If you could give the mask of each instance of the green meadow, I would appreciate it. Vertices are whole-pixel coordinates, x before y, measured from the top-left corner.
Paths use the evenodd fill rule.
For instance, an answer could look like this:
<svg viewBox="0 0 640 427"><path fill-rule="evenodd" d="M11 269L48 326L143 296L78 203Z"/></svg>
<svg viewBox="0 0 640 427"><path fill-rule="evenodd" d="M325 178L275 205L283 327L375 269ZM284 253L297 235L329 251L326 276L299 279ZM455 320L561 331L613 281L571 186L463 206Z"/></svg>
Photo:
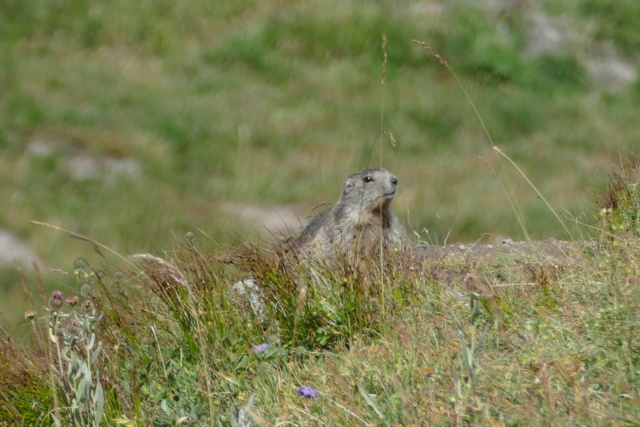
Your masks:
<svg viewBox="0 0 640 427"><path fill-rule="evenodd" d="M595 1L546 2L537 6L477 7L471 2L378 2L366 6L355 2L129 2L39 1L3 1L1 12L0 136L3 206L0 225L26 241L49 266L63 267L74 260L78 249L61 236L28 221L43 221L86 235L126 253L166 248L174 234L200 229L219 242L231 241L249 226L221 208L226 201L244 205L294 205L303 219L319 204L337 200L343 179L353 172L381 164L399 176L401 189L394 208L408 227L420 233L428 229L430 241L474 241L489 232L515 238L565 237L562 227L523 178L496 154L471 106L450 72L411 39L422 40L435 48L453 68L476 105L495 144L517 163L554 208L589 223L595 214L594 189L602 188L609 172L632 155L637 139L638 82L610 95L590 79L581 63L599 43L611 44L619 55L633 61L640 49L640 37L634 27L640 8L634 1L619 1L614 9ZM528 17L543 12L569 21L570 44L556 53L536 57L526 54ZM76 151L94 158L136 161L136 174L117 174L106 168L84 179L74 179L66 161ZM32 143L64 146L48 155L33 155ZM387 34L385 82L382 88L382 34ZM387 136L379 137L382 128L391 130L397 142L394 147ZM524 228L508 201L510 196L524 219Z"/></svg>
<svg viewBox="0 0 640 427"><path fill-rule="evenodd" d="M634 168L639 145L640 81L635 74L640 56L640 4L636 0L490 1L328 1L0 0L0 228L19 238L42 261L41 268L1 266L0 305L2 333L33 345L36 357L26 349L16 378L39 378L21 384L41 397L27 418L16 417L30 406L16 403L20 395L0 395L2 415L12 423L51 425L52 418L38 416L67 401L29 361L43 354L23 313L33 306L44 338L51 315L41 309L54 289L78 295L77 258L89 264L96 302L120 291L102 284L123 285L122 294L98 307L106 316L95 324L104 345L129 345L127 357L104 350L105 426L120 416L142 425L213 422L223 425L238 421L238 409L255 396L253 423L346 423L419 425L421 420L445 424L528 425L527 419L553 424L553 416L574 424L623 425L637 423L638 360L628 352L637 350L637 281L637 253ZM304 221L318 206L338 199L343 180L353 172L381 165L400 178L394 210L416 241L435 244L513 239L599 239L611 245L579 262L583 269L550 270L499 260L480 267L489 282L498 274L502 283L533 283L540 287L509 290L498 307L483 301L480 313L471 295L453 298L449 291L471 270L464 263L452 265L453 283L439 265L421 269L428 281L386 267L369 274L328 273L322 288L302 313L297 297L279 306L275 301L300 289L263 254L247 256L248 246L269 247L273 240L260 219L242 216L237 209L285 210ZM156 290L141 324L118 324L112 313L138 306L140 288L155 283L110 251L126 257L143 251L174 261L191 283L205 283L212 300L193 290L166 295ZM265 325L252 317L245 331L236 324L244 320L225 295L225 283L258 271L265 275L273 297L267 305L276 324ZM335 399L330 406L299 404L287 380L315 382ZM158 378L168 378L167 369L181 372L171 387L192 393L180 404ZM158 329L164 316L173 319L154 343L137 345L132 338ZM366 292L336 296L335 289L347 276ZM490 342L493 364L475 378L483 349ZM249 351L268 336L273 351L262 359ZM500 366L513 366L507 386L486 379L500 372ZM359 301L377 279L387 284L367 302ZM615 221L602 223L601 208L611 208ZM146 378L135 377L134 366L147 366ZM124 270L129 280L112 279L116 270ZM421 342L440 349L427 356ZM21 283L38 295L28 300ZM567 399L554 406L554 396L564 393ZM507 326L493 330L496 316ZM212 315L220 306L232 315ZM204 338L203 324L216 327ZM109 280L94 276L98 270L107 272ZM207 300L199 307L193 295ZM342 312L346 306L361 318ZM222 353L206 354L206 346Z"/></svg>

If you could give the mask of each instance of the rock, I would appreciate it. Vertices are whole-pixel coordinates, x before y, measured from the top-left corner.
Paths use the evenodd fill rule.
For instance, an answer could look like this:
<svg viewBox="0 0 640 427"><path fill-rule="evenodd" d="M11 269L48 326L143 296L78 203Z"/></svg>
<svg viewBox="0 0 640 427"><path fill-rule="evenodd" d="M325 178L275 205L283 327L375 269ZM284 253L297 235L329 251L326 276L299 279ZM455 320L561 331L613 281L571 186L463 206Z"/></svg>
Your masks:
<svg viewBox="0 0 640 427"><path fill-rule="evenodd" d="M561 18L554 17L550 17L545 14L540 12L529 14L527 21L526 36L526 50L527 54L533 57L539 57L545 55L558 56L568 51L572 40L576 37L571 30L567 22Z"/></svg>
<svg viewBox="0 0 640 427"><path fill-rule="evenodd" d="M264 298L259 285L254 279L250 278L235 283L231 288L234 301L237 305L246 309L250 309L253 313L261 322L265 320Z"/></svg>
<svg viewBox="0 0 640 427"><path fill-rule="evenodd" d="M583 60L584 66L590 78L599 88L608 93L614 94L622 92L625 88L634 83L637 79L637 71L635 65L631 62L624 59L619 56L611 43L598 43L592 49L588 57Z"/></svg>
<svg viewBox="0 0 640 427"><path fill-rule="evenodd" d="M594 43L591 47L591 41L585 31L572 27L570 18L562 17L552 17L540 12L533 12L527 16L526 41L526 53L533 58L544 56L552 56L556 57L576 55L581 66L594 84L600 89L608 93L615 94L620 92L637 81L637 70L634 63L620 56L612 43L606 41Z"/></svg>
<svg viewBox="0 0 640 427"><path fill-rule="evenodd" d="M57 157L64 165L64 169L74 180L81 181L92 179L100 179L111 182L118 178L135 179L141 175L141 166L136 160L129 158L122 158L100 154L63 140L48 140L38 139L29 143L27 153L36 158L43 158L53 156Z"/></svg>
<svg viewBox="0 0 640 427"><path fill-rule="evenodd" d="M41 262L37 255L23 242L17 237L11 233L5 230L0 230L0 264L7 266L11 266L14 261L23 266L29 266L33 261L41 265Z"/></svg>
<svg viewBox="0 0 640 427"><path fill-rule="evenodd" d="M293 206L285 205L264 205L266 206L225 203L221 206L225 212L233 214L246 223L252 225L258 229L264 230L273 235L280 237L286 237L299 234L308 221L304 218L297 215Z"/></svg>

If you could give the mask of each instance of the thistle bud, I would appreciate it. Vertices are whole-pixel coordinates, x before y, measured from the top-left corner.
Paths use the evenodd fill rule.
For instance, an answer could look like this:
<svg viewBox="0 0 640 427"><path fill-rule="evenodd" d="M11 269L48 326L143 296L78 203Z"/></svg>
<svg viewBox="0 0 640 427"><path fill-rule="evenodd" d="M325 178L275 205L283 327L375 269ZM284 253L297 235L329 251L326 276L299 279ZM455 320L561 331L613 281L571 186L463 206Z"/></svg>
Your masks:
<svg viewBox="0 0 640 427"><path fill-rule="evenodd" d="M70 319L68 323L66 328L66 332L70 335L75 336L79 336L81 331L81 325L78 319L72 318L74 319Z"/></svg>
<svg viewBox="0 0 640 427"><path fill-rule="evenodd" d="M82 305L81 308L83 313L89 315L93 315L95 311L94 303L90 300L85 300Z"/></svg>
<svg viewBox="0 0 640 427"><path fill-rule="evenodd" d="M80 290L81 295L86 297L87 296L91 293L92 289L92 287L89 283L85 283L81 285Z"/></svg>

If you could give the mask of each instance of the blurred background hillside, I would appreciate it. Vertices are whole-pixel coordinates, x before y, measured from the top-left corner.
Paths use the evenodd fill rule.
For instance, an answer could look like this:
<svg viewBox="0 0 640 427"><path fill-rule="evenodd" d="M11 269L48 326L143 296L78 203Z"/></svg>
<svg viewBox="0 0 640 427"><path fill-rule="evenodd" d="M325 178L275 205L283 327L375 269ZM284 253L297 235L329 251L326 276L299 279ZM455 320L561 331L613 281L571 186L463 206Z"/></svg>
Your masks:
<svg viewBox="0 0 640 427"><path fill-rule="evenodd" d="M636 0L534 0L324 1L248 1L0 0L0 247L2 308L27 309L13 302L22 294L10 257L39 258L43 267L70 270L76 257L98 258L87 244L29 221L44 221L93 238L123 254L170 251L172 239L192 230L206 244L227 244L240 237L253 239L285 221L294 233L318 205L338 199L343 179L351 173L380 164L379 146L374 144L382 127L391 129L397 141L395 148L384 137L382 165L400 177L400 192L394 204L396 213L427 242L472 241L493 233L516 239L566 237L555 217L516 171L492 149L475 114L450 72L411 39L421 40L436 48L454 69L478 107L496 145L512 157L555 209L593 224L596 190L606 184L606 175L639 148L640 85L637 74L640 51L640 3ZM75 287L71 278L48 273L45 279L50 286ZM382 33L388 37L385 85L382 89ZM519 221L504 191L518 204L523 221Z"/></svg>

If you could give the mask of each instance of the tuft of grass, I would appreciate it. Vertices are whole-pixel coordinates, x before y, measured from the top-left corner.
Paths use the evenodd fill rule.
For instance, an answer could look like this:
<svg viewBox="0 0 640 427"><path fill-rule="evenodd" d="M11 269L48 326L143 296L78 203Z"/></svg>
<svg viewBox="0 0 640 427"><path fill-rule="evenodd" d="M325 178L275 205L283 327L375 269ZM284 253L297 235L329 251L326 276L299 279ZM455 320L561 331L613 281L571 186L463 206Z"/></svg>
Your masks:
<svg viewBox="0 0 640 427"><path fill-rule="evenodd" d="M40 354L36 353L17 344L14 338L8 335L4 329L0 331L0 370L2 374L0 381L0 418L5 422L13 424L38 425L46 425L44 416L52 406L53 392L50 387L48 380L46 359Z"/></svg>
<svg viewBox="0 0 640 427"><path fill-rule="evenodd" d="M600 226L612 236L627 235L640 236L640 206L638 202L640 191L638 187L640 183L640 171L637 165L632 166L622 168L620 172L615 172L610 174L608 184L606 190L601 193L598 198L598 202L601 207L599 214L600 220Z"/></svg>
<svg viewBox="0 0 640 427"><path fill-rule="evenodd" d="M300 425L457 424L520 424L525 423L600 424L612 421L625 425L640 422L640 414L634 399L640 384L637 314L640 309L640 244L634 234L599 245L574 245L554 255L532 251L470 259L452 256L434 257L420 248L350 264L344 260L314 261L298 258L285 242L244 242L230 247L208 247L208 237L189 232L162 255L141 254L124 258L95 241L76 235L103 255L80 259L64 277L91 291L89 299L103 318L94 325L95 341L102 344L102 355L92 358L91 372L99 373L104 399L102 424L209 425L267 425L285 423ZM64 424L90 412L93 407L65 403L70 389L61 378L55 350L49 360L36 337L47 337L47 317L39 321L41 308L35 302L29 316L36 342L33 347L21 347L5 333L0 355L14 362L0 364L0 376L13 384L0 392L0 410L7 420L40 426L51 422L40 414L55 416ZM251 279L259 286L240 296L234 283ZM251 292L255 292L260 310L251 305ZM634 181L619 178L622 185L632 185ZM603 227L602 236L612 234Z"/></svg>

